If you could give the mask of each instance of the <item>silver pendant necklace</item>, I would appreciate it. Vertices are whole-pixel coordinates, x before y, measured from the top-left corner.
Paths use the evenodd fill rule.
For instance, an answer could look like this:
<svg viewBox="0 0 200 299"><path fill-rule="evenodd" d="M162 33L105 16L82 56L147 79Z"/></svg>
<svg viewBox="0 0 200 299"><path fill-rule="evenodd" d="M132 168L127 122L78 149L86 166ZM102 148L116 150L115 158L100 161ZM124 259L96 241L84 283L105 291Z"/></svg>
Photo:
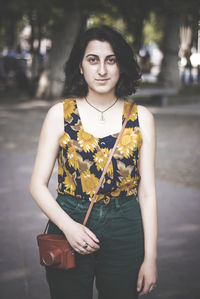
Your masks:
<svg viewBox="0 0 200 299"><path fill-rule="evenodd" d="M103 114L105 112L115 105L115 104L118 100L118 97L113 104L104 110L103 111L97 108L90 103L88 101L86 97L85 98L85 99L88 104L99 112L101 113L101 115L99 121L101 124L105 123L106 120Z"/></svg>

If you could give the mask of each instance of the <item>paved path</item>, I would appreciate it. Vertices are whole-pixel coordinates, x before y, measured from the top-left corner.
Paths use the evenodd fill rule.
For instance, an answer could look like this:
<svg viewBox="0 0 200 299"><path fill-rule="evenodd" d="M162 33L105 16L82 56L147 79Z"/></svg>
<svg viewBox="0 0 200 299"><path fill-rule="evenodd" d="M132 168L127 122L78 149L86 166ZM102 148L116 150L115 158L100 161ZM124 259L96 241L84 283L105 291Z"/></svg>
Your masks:
<svg viewBox="0 0 200 299"><path fill-rule="evenodd" d="M146 298L155 299L198 299L200 290L199 281L199 271L200 265L199 256L200 240L199 236L200 228L199 212L200 190L200 169L199 165L200 157L200 137L199 133L200 123L199 113L200 109L200 104L161 108L155 107L149 107L155 116L157 135L157 159L156 164L157 184L157 193L159 212L158 266L159 272L159 280L158 287ZM35 236L41 232L46 222L45 218L29 195L28 187L35 156L40 128L46 112L50 104L44 101L31 101L27 103L5 104L0 105L0 121L1 133L0 144L1 148L0 153L1 170L0 175L0 217L1 249L0 266L1 270L0 279L1 299L8 299L18 298L23 299L49 299L49 293L45 280L43 268L39 266L38 251ZM54 196L57 180L55 167L50 183L50 189ZM95 290L93 299L97 298Z"/></svg>

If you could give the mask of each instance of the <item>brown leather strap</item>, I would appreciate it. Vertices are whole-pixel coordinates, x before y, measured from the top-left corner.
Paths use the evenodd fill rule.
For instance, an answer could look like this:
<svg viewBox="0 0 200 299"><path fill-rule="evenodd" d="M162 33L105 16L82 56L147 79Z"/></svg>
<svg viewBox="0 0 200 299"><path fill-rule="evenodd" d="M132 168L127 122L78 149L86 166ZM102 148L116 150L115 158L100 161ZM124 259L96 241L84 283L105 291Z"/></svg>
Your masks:
<svg viewBox="0 0 200 299"><path fill-rule="evenodd" d="M49 226L50 221L49 219L47 223L44 231L43 234L46 234L47 232L47 230Z"/></svg>
<svg viewBox="0 0 200 299"><path fill-rule="evenodd" d="M87 222L93 206L94 205L97 194L100 188L107 170L108 167L110 163L116 148L119 141L123 133L125 127L127 123L129 117L131 113L132 109L134 103L132 103L129 110L125 120L123 124L122 128L113 147L111 152L104 169L94 194L91 200L91 202L87 212L84 220L83 225L86 225Z"/></svg>

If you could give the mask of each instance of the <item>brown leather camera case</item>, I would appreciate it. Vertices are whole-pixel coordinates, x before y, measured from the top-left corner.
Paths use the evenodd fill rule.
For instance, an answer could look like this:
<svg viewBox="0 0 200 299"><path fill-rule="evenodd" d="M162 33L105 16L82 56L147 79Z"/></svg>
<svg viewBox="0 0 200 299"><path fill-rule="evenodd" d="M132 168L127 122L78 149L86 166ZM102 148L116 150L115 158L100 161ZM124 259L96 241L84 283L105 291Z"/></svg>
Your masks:
<svg viewBox="0 0 200 299"><path fill-rule="evenodd" d="M57 268L68 269L75 267L75 255L69 243L65 237L61 235L51 234L41 234L37 236L37 240L39 248L40 256L40 264L44 266L49 266Z"/></svg>

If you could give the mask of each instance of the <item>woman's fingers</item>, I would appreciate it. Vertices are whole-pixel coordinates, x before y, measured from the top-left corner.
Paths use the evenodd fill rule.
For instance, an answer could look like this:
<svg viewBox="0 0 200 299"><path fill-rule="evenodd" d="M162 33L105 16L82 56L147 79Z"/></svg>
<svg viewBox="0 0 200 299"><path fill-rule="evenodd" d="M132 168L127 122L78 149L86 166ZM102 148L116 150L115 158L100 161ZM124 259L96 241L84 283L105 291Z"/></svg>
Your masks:
<svg viewBox="0 0 200 299"><path fill-rule="evenodd" d="M151 286L154 286L154 284L146 279L145 280L144 276L140 277L139 277L137 285L137 291L140 292L139 295L140 296L148 294L150 291Z"/></svg>
<svg viewBox="0 0 200 299"><path fill-rule="evenodd" d="M84 249L84 254L89 254L97 250L93 248L88 244L87 248Z"/></svg>
<svg viewBox="0 0 200 299"><path fill-rule="evenodd" d="M139 295L140 296L144 295L148 293L149 293L149 289L150 285L148 288L148 284L144 276L144 274L140 273L142 274L139 274L138 278L137 287L137 291L140 292Z"/></svg>
<svg viewBox="0 0 200 299"><path fill-rule="evenodd" d="M78 243L73 247L75 251L76 251L81 254L88 254L93 252L97 250L93 248L88 245L87 248L84 248L85 242L84 244L83 241L81 246L80 243Z"/></svg>
<svg viewBox="0 0 200 299"><path fill-rule="evenodd" d="M88 254L93 252L99 249L101 247L97 244L99 241L93 232L89 229L81 224L76 222L74 222L72 227L70 229L66 234L66 236L67 238L74 250L81 254ZM87 247L85 247L85 246L87 242Z"/></svg>
<svg viewBox="0 0 200 299"><path fill-rule="evenodd" d="M85 230L89 237L95 242L99 243L99 241L95 234L89 229L86 227L85 226Z"/></svg>
<svg viewBox="0 0 200 299"><path fill-rule="evenodd" d="M81 245L81 248L85 249L84 253L85 251L86 255L87 253L91 253L99 249L101 247L94 242L94 241L87 237L88 238L85 238ZM87 244L87 248L86 246Z"/></svg>
<svg viewBox="0 0 200 299"><path fill-rule="evenodd" d="M145 283L144 287L141 293L139 293L139 296L145 295L149 293L150 291L151 283Z"/></svg>
<svg viewBox="0 0 200 299"><path fill-rule="evenodd" d="M100 247L97 243L92 240L94 239L92 239L88 236L89 235L84 233L81 239L78 243L79 246L83 247L87 244L88 245L86 249L89 249L91 251L98 250Z"/></svg>
<svg viewBox="0 0 200 299"><path fill-rule="evenodd" d="M137 291L139 292L139 296L145 295L152 291L153 288L155 287L157 279L157 272L156 263L153 262L153 263L144 262L141 266L138 276L137 285Z"/></svg>
<svg viewBox="0 0 200 299"><path fill-rule="evenodd" d="M93 252L97 250L95 250L88 245L88 247L86 248L82 247L84 246L75 247L75 249L78 253L83 255L92 253Z"/></svg>
<svg viewBox="0 0 200 299"><path fill-rule="evenodd" d="M137 284L137 291L140 292L142 288L143 284L143 275L139 274Z"/></svg>
<svg viewBox="0 0 200 299"><path fill-rule="evenodd" d="M88 254L93 252L99 249L101 247L89 237L88 234L84 233L80 240L76 242L75 248L76 246L75 251L77 247L79 253L84 254Z"/></svg>
<svg viewBox="0 0 200 299"><path fill-rule="evenodd" d="M149 292L150 285L149 285L146 283L144 283L144 288L143 286L142 292L139 293L139 297L140 296L150 293Z"/></svg>
<svg viewBox="0 0 200 299"><path fill-rule="evenodd" d="M92 231L86 227L84 227L84 230L86 234L86 236L84 240L89 246L90 247L94 249L94 250L98 250L100 247L98 243L99 243L99 240L98 239Z"/></svg>

